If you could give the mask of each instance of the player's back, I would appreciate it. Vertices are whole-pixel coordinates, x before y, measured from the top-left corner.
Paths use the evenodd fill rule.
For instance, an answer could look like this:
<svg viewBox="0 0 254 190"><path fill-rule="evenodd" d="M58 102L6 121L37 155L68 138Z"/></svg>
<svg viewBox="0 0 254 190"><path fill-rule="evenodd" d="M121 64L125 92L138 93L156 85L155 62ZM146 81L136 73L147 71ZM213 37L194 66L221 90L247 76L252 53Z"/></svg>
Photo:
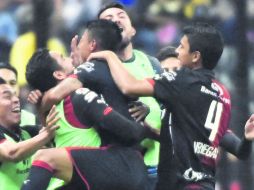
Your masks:
<svg viewBox="0 0 254 190"><path fill-rule="evenodd" d="M101 94L107 103L109 105L115 110L117 111L129 119L133 120L128 110L128 105L132 99L122 94L120 90L119 90L114 82L107 64L104 61L100 60L91 60L90 62L86 62L81 65L76 69L75 73L80 81L82 82L83 86L88 88L94 91L99 94ZM105 130L100 129L98 132L99 132L102 139L105 144L112 142L116 143L119 139L114 135Z"/></svg>
<svg viewBox="0 0 254 190"><path fill-rule="evenodd" d="M102 94L103 97L107 103L117 111L125 116L130 119L132 119L129 112L128 111L128 104L132 99L122 94L114 82L109 70L108 65L101 60L93 60L90 62L86 62L81 65L77 68L76 73L79 79L83 84L83 86L88 88L94 91L99 94Z"/></svg>
<svg viewBox="0 0 254 190"><path fill-rule="evenodd" d="M221 138L227 129L230 115L230 98L227 91L219 82L215 80L212 72L205 69L192 70L188 69L181 69L180 71L168 73L164 73L160 79L156 79L155 89L157 98L165 105L167 112L172 114L166 114L167 118L164 118L162 132L160 170L164 172L163 165L169 164L165 158L169 156L168 151L171 145L169 142L169 130L167 131L168 125L172 123L171 132L173 147L173 153L174 163L177 169L178 174L183 181L190 181L188 182L201 181L207 179L213 179L215 171L215 163L218 153L218 146Z"/></svg>

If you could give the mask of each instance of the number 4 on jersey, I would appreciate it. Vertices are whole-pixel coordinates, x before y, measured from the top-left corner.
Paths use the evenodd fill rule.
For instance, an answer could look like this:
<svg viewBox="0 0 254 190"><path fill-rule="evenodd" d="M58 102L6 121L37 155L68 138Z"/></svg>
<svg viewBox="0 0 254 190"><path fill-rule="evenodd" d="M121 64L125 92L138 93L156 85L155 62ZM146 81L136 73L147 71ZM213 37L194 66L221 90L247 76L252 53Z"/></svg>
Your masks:
<svg viewBox="0 0 254 190"><path fill-rule="evenodd" d="M223 109L223 104L214 100L213 100L210 105L206 120L205 124L205 128L212 130L209 136L209 140L212 142L214 141L219 128L221 117Z"/></svg>

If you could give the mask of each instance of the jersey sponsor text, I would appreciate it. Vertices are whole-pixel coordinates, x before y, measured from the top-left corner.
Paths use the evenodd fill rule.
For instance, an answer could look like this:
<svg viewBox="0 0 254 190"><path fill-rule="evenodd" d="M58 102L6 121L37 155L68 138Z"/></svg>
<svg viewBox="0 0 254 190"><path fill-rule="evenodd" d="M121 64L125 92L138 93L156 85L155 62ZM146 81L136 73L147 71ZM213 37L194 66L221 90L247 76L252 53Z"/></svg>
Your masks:
<svg viewBox="0 0 254 190"><path fill-rule="evenodd" d="M194 141L194 151L197 155L198 154L208 157L215 159L217 158L218 152L218 148L211 146L201 142L198 142Z"/></svg>

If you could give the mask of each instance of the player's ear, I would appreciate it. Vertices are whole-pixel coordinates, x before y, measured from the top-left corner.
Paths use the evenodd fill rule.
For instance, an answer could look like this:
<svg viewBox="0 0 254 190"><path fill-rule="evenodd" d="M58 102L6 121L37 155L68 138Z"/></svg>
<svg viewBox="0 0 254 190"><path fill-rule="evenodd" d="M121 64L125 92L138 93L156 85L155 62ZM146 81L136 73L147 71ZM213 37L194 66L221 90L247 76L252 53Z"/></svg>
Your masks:
<svg viewBox="0 0 254 190"><path fill-rule="evenodd" d="M95 39L94 39L90 41L89 46L90 51L92 52L97 48L97 44Z"/></svg>
<svg viewBox="0 0 254 190"><path fill-rule="evenodd" d="M66 78L66 74L64 72L60 71L54 71L53 74L54 78L58 80L62 80Z"/></svg>
<svg viewBox="0 0 254 190"><path fill-rule="evenodd" d="M192 52L192 62L195 63L200 63L201 59L201 55L199 51L196 51Z"/></svg>

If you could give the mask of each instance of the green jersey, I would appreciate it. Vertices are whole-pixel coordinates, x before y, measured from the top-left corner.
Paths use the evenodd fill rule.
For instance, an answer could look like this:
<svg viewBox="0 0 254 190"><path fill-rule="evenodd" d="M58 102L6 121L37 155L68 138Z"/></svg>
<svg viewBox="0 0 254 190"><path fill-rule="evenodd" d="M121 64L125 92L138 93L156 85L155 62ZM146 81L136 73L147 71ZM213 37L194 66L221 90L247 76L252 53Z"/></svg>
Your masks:
<svg viewBox="0 0 254 190"><path fill-rule="evenodd" d="M22 109L21 112L21 121L20 126L32 125L36 125L36 116L32 113L26 110Z"/></svg>
<svg viewBox="0 0 254 190"><path fill-rule="evenodd" d="M156 74L162 71L160 71L159 61L155 62L154 58L151 57L138 50L133 50L133 58L129 60L124 62L124 64L128 71L138 79L151 78ZM161 111L160 107L156 100L152 97L140 97L140 101L147 105L150 109L150 113L149 114L146 118L146 122L150 124L153 128L160 129L161 125L161 118L160 120ZM154 166L158 165L159 147L159 143L155 141L149 139L145 139L142 143L143 146L147 148L146 154L144 156L145 165Z"/></svg>
<svg viewBox="0 0 254 190"><path fill-rule="evenodd" d="M54 139L55 147L67 147L78 146L95 147L99 147L101 144L101 140L97 132L94 128L78 128L71 125L67 120L65 116L64 107L64 100L63 100L56 106L57 112L58 110L58 115L60 119L57 123L58 126L61 126L56 131L55 137ZM47 189L48 190L53 190L60 186L64 185L64 181L54 178L53 177Z"/></svg>
<svg viewBox="0 0 254 190"><path fill-rule="evenodd" d="M98 147L101 145L101 141L99 136L97 132L94 128L90 127L91 128L78 128L73 126L66 120L64 110L64 101L61 101L56 107L57 111L59 112L58 117L59 115L60 119L57 123L60 127L60 128L56 130L54 141L56 147L61 147L80 146L85 146Z"/></svg>
<svg viewBox="0 0 254 190"><path fill-rule="evenodd" d="M26 179L29 173L29 168L30 170L32 160L31 157L30 157L18 162L0 162L0 189L3 190L20 190L21 187L23 183ZM26 140L31 138L31 137L27 131L21 129L21 141ZM6 139L13 142L18 143L17 141L16 141L11 137L6 134L3 134Z"/></svg>

